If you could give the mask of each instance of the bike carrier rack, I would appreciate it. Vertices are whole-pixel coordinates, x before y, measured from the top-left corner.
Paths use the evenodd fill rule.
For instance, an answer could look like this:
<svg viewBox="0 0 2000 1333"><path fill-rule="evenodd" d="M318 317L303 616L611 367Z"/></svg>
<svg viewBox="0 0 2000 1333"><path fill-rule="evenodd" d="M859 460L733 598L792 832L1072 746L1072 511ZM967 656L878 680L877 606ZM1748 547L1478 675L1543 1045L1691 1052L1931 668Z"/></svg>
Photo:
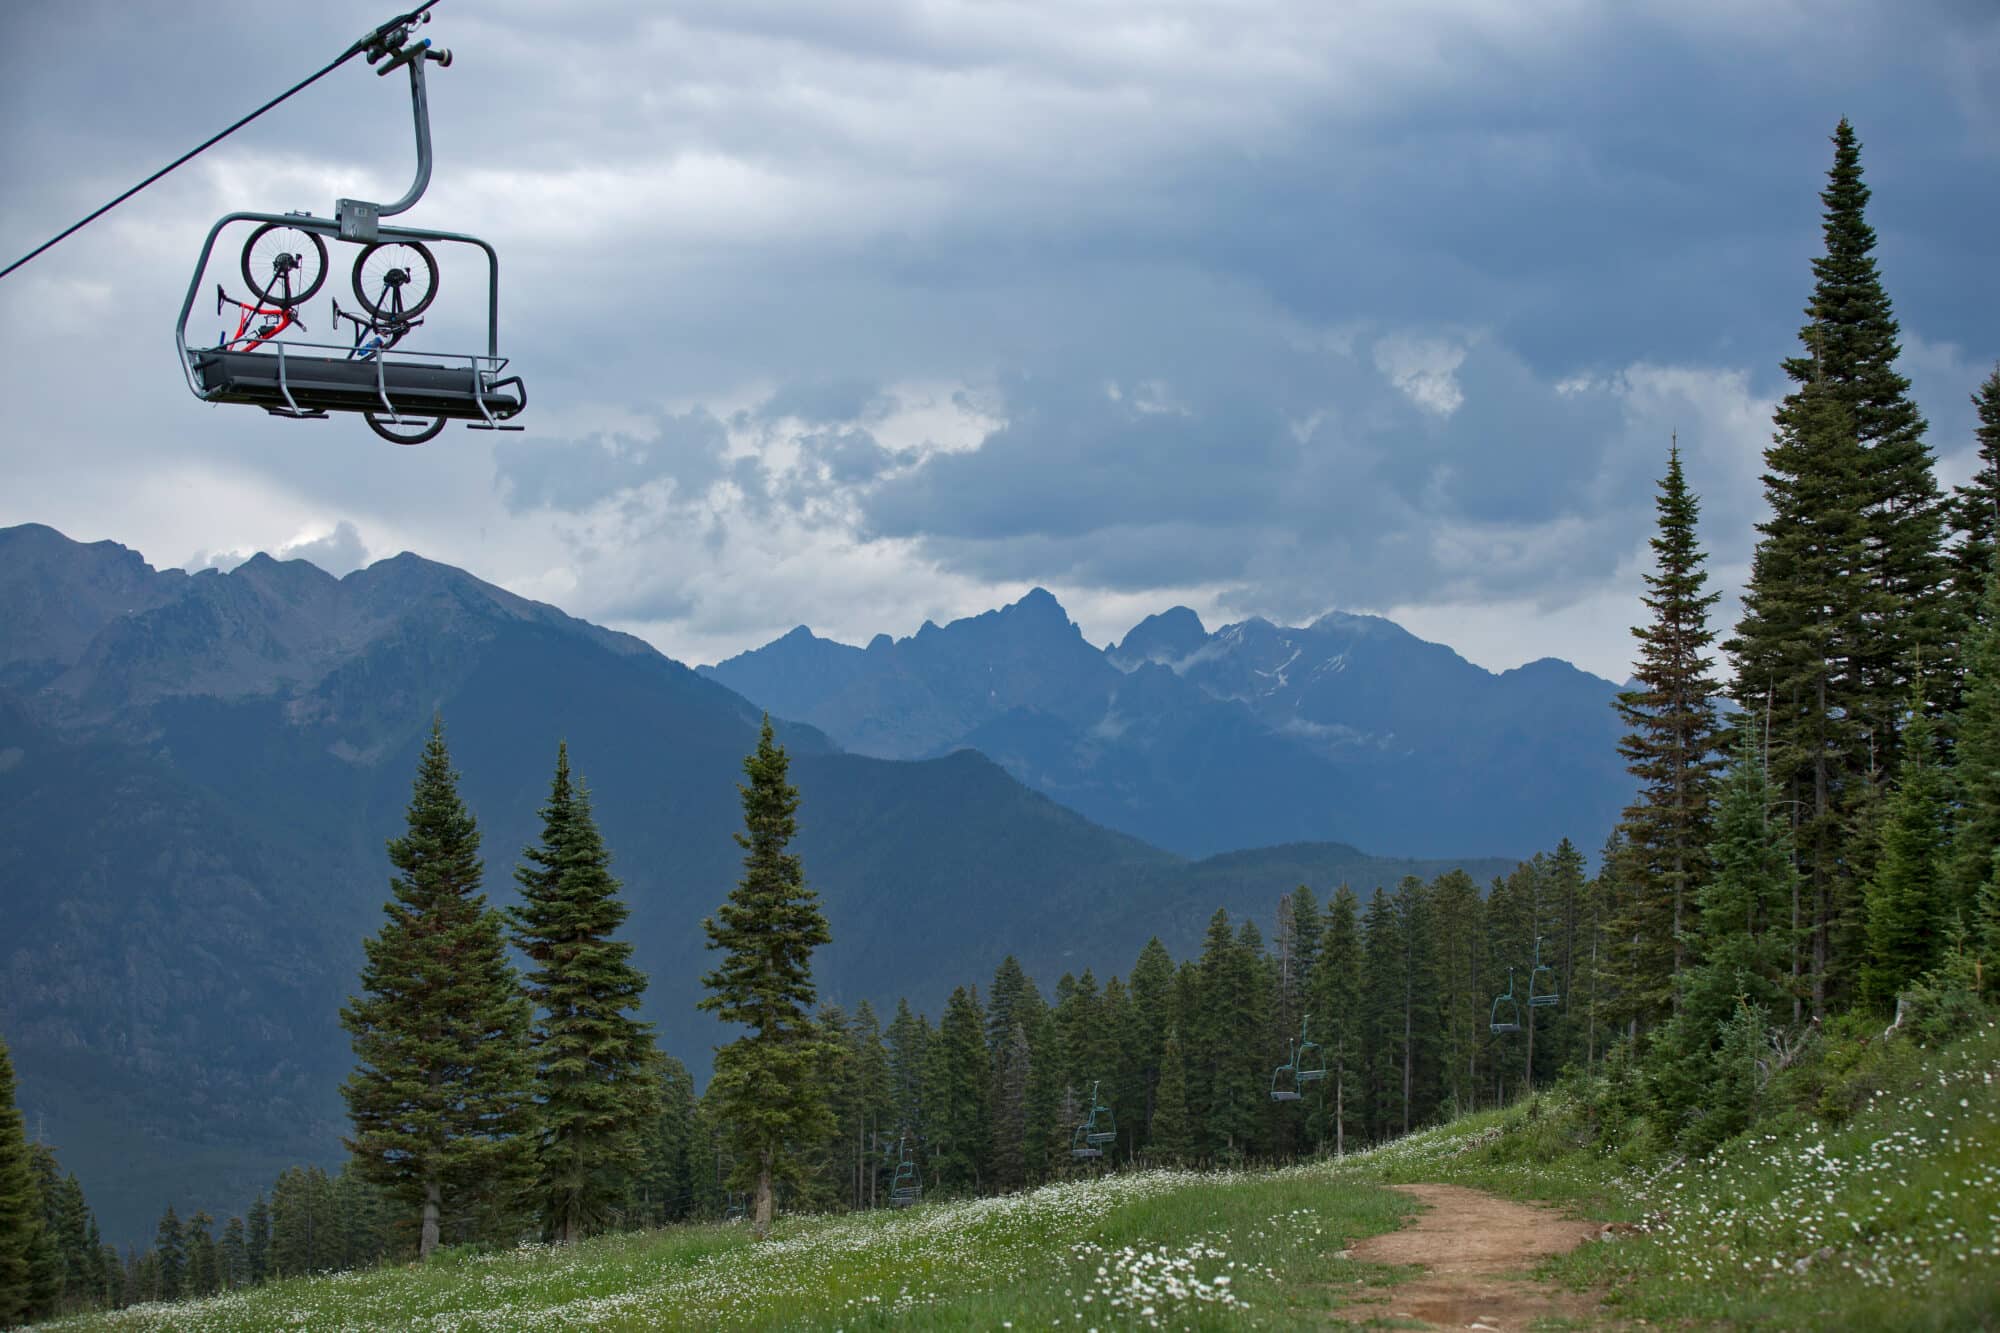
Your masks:
<svg viewBox="0 0 2000 1333"><path fill-rule="evenodd" d="M369 413L394 424L419 425L441 418L467 421L470 429L518 431L525 428L505 423L526 407L526 391L518 376L500 378L508 359L498 354L498 257L493 247L481 238L461 233L383 225L381 219L405 212L420 200L430 181L433 158L424 69L429 62L449 67L451 52L432 48L428 39L410 40L411 27L430 18L425 12L398 25L386 25L355 44L382 77L400 66L408 69L417 155L416 178L402 197L390 203L337 199L335 218L318 218L309 213L232 212L219 219L208 232L188 287L175 332L176 351L190 390L203 401L250 404L291 419L325 419L332 411ZM366 244L378 242L430 242L471 246L484 253L488 266L486 352L444 354L378 350L356 359L352 347L278 339L263 343L276 351L230 351L225 343L191 349L186 332L198 292L221 231L237 222L281 224L330 239ZM335 356L299 354L302 349L334 352Z"/></svg>

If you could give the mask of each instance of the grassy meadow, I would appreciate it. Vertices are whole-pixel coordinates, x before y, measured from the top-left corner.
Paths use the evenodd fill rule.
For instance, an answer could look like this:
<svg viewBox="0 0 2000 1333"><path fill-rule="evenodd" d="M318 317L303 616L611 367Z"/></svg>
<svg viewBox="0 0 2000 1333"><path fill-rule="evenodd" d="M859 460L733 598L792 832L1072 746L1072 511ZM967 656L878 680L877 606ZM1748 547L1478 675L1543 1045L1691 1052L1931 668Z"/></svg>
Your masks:
<svg viewBox="0 0 2000 1333"><path fill-rule="evenodd" d="M1607 1077L1566 1086L1499 1111L1475 1114L1344 1160L1246 1172L1135 1171L1067 1182L1007 1197L925 1204L909 1211L782 1219L762 1245L741 1225L690 1226L597 1239L567 1252L537 1245L506 1252L446 1251L428 1264L286 1281L198 1302L144 1306L52 1324L65 1329L630 1329L1285 1328L1322 1323L1342 1303L1380 1297L1397 1272L1336 1257L1355 1239L1397 1227L1411 1206L1388 1183L1447 1180L1526 1200L1549 1200L1620 1225L1616 1239L1586 1245L1540 1270L1553 1283L1600 1291L1621 1323L1765 1328L2000 1329L2000 1026L1991 1023L1937 1051L1902 1040L1826 1039L1821 1055L1773 1078L1754 1127L1700 1160L1665 1151L1640 1102Z"/></svg>

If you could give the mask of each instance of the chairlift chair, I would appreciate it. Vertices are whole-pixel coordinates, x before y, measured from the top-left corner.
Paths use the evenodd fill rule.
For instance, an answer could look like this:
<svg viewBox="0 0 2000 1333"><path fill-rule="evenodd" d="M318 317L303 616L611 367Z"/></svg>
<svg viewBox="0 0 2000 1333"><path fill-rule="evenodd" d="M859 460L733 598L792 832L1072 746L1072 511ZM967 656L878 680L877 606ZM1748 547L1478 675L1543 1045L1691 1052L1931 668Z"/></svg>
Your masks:
<svg viewBox="0 0 2000 1333"><path fill-rule="evenodd" d="M1302 1020L1301 1035L1296 1045L1288 1044L1288 1062L1277 1067L1273 1073L1270 1091L1271 1100L1279 1103L1302 1100L1303 1090L1301 1085L1324 1078L1326 1074L1323 1057L1316 1062L1311 1057L1320 1050L1319 1044L1310 1040L1307 1035L1309 1020L1309 1014Z"/></svg>
<svg viewBox="0 0 2000 1333"><path fill-rule="evenodd" d="M396 444L417 444L433 438L453 419L479 430L521 430L510 422L527 406L521 377L503 374L508 362L498 348L498 258L491 244L471 235L386 225L380 220L409 210L425 192L431 174L432 153L424 70L428 63L449 66L451 54L411 35L413 27L430 19L425 12L386 24L357 44L381 76L402 65L409 72L418 161L415 181L402 198L391 203L338 199L333 219L302 213L231 212L214 224L201 250L176 329L176 345L189 387L202 401L256 406L279 418L324 419L336 412L359 414L376 434ZM244 249L242 270L251 287L250 304L293 314L319 288L328 271L326 239L361 245L353 267L357 295L381 330L395 334L363 356L358 335L354 347L273 337L242 346L225 336L212 347L189 346L189 319L218 238L226 226L257 223ZM419 353L388 349L436 294L436 267L425 242L472 246L487 260L487 337L484 353Z"/></svg>
<svg viewBox="0 0 2000 1333"><path fill-rule="evenodd" d="M1533 1008L1556 1006L1560 1001L1559 988L1552 967L1540 963L1539 947L1543 937L1538 936L1535 945L1533 971L1531 971L1530 992L1527 1002Z"/></svg>
<svg viewBox="0 0 2000 1333"><path fill-rule="evenodd" d="M893 1160L895 1164L888 1201L892 1208L905 1208L913 1205L921 1200L923 1187L920 1169L910 1143L910 1133L906 1130L898 1134L896 1140L885 1142L884 1160Z"/></svg>
<svg viewBox="0 0 2000 1333"><path fill-rule="evenodd" d="M1103 1158L1105 1146L1115 1143L1116 1135L1114 1112L1099 1099L1100 1081L1094 1081L1091 1094L1092 1106L1087 1118L1075 1128L1072 1138L1072 1158L1079 1160L1091 1160Z"/></svg>
<svg viewBox="0 0 2000 1333"><path fill-rule="evenodd" d="M1521 1031L1520 1008L1514 994L1514 971L1509 968L1509 984L1506 992L1494 998L1490 1014L1490 1031L1495 1034L1509 1034Z"/></svg>
<svg viewBox="0 0 2000 1333"><path fill-rule="evenodd" d="M1298 1081L1304 1083L1322 1080L1328 1075L1323 1052L1319 1043L1309 1040L1307 1034L1310 1016L1306 1015L1302 1020L1300 1041L1295 1059Z"/></svg>

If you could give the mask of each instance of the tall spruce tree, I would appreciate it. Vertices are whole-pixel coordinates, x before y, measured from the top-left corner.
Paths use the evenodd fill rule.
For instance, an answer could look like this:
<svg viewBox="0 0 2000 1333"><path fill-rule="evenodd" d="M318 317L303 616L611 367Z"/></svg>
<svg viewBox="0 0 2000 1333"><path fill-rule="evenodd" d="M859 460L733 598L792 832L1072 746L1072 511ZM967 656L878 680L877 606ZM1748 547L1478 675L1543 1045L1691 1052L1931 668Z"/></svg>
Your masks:
<svg viewBox="0 0 2000 1333"><path fill-rule="evenodd" d="M1822 384L1844 408L1863 462L1855 475L1848 503L1861 514L1864 534L1862 571L1874 595L1855 648L1855 715L1871 738L1877 783L1894 776L1903 704L1911 683L1922 671L1941 682L1950 656L1947 564L1943 548L1944 508L1925 438L1926 424L1910 395L1909 380L1896 370L1900 331L1874 259L1876 236L1864 214L1872 192L1862 179L1859 140L1844 117L1831 138L1836 152L1822 193L1824 253L1813 261L1815 285L1801 333L1801 354L1785 361L1785 371L1800 389L1787 398L1777 414L1780 425L1807 411L1804 390Z"/></svg>
<svg viewBox="0 0 2000 1333"><path fill-rule="evenodd" d="M1166 1033L1174 1023L1173 998L1174 963L1163 944L1154 935L1143 948L1130 973L1132 1032L1129 1041L1136 1051L1140 1081L1140 1142L1147 1137L1156 1107Z"/></svg>
<svg viewBox="0 0 2000 1333"><path fill-rule="evenodd" d="M816 1069L824 1057L822 1037L810 1014L817 994L810 967L812 951L832 938L815 893L806 884L799 857L788 850L797 828L798 792L787 780L789 759L765 716L756 750L743 761L748 784L740 786L745 828L734 837L743 853L743 876L714 916L703 921L709 948L723 952L723 961L702 979L709 992L697 1006L750 1031L717 1051L710 1093L727 1128L734 1162L730 1187L752 1193L752 1226L757 1237L767 1236L775 1207L775 1185L797 1174L796 1148L821 1140L830 1130L831 1117Z"/></svg>
<svg viewBox="0 0 2000 1333"><path fill-rule="evenodd" d="M1361 989L1363 956L1358 897L1344 882L1331 899L1324 921L1310 992L1317 1032L1327 1061L1329 1096L1321 1129L1321 1141L1331 1138L1337 1154L1344 1154L1347 1130L1356 1100L1354 1081L1361 1057Z"/></svg>
<svg viewBox="0 0 2000 1333"><path fill-rule="evenodd" d="M1761 729L1777 797L1791 814L1802 892L1800 922L1810 943L1810 960L1793 960L1817 1016L1825 1012L1836 943L1843 935L1854 907L1854 864L1848 828L1866 801L1873 743L1866 729L1861 666L1863 623L1880 601L1864 576L1864 527L1856 500L1863 461L1848 408L1825 381L1813 381L1780 414L1778 436L1766 454L1765 488L1772 515L1763 523L1736 635L1726 646L1736 659L1734 694L1742 710L1741 725Z"/></svg>
<svg viewBox="0 0 2000 1333"><path fill-rule="evenodd" d="M975 988L961 986L952 991L930 1047L931 1073L926 1099L931 1116L936 1184L947 1192L976 1193L990 1177L990 1153L993 1141L990 1101L992 1068L985 1040L985 1014Z"/></svg>
<svg viewBox="0 0 2000 1333"><path fill-rule="evenodd" d="M530 1013L507 955L503 919L480 892L477 824L459 796L440 720L434 720L415 779L406 835L387 844L396 870L381 932L366 941L361 993L340 1011L359 1063L342 1088L354 1130L344 1142L366 1176L420 1216L419 1257L427 1257L438 1246L446 1207L469 1209L478 1201L510 1205L531 1168L528 1036Z"/></svg>
<svg viewBox="0 0 2000 1333"><path fill-rule="evenodd" d="M657 1119L658 1085L651 1067L651 1027L631 1015L641 1002L647 979L630 961L632 945L614 937L630 913L609 870L610 857L593 819L588 790L572 780L565 742L559 748L539 845L523 851L527 863L516 870L522 902L509 912L515 943L528 960L527 995L538 1011L533 1037L536 1103L536 1203L546 1235L570 1245L601 1226L626 1197L643 1157L642 1129Z"/></svg>
<svg viewBox="0 0 2000 1333"><path fill-rule="evenodd" d="M0 1326L10 1326L42 1312L34 1304L35 1262L44 1244L44 1207L37 1175L22 1116L15 1103L15 1078L8 1048L0 1038Z"/></svg>
<svg viewBox="0 0 2000 1333"><path fill-rule="evenodd" d="M1719 688L1710 673L1708 613L1721 594L1706 591L1705 555L1697 538L1699 500L1687 487L1676 440L1656 500L1658 532L1650 541L1656 568L1644 576L1650 623L1631 630L1640 647L1634 675L1638 688L1617 695L1614 706L1629 730L1618 746L1639 786L1638 799L1626 809L1621 823L1631 879L1627 904L1633 916L1617 932L1630 951L1627 970L1637 985L1629 1000L1631 1017L1649 1026L1670 1007L1674 978L1686 964L1684 940L1693 923L1685 919L1695 886L1703 880L1720 731L1714 700Z"/></svg>

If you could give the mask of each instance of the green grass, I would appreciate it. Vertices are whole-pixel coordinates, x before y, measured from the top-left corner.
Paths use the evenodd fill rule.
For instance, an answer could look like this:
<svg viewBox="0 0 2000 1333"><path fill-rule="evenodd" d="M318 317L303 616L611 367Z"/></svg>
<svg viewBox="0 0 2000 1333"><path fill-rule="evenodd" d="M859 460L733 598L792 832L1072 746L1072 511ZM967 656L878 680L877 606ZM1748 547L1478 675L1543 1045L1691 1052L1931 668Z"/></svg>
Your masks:
<svg viewBox="0 0 2000 1333"><path fill-rule="evenodd" d="M1333 1257L1357 1238L1396 1227L1410 1207L1400 1196L1361 1180L1335 1180L1332 1168L1316 1164L1282 1171L1217 1175L1152 1170L1062 1184L1003 1198L928 1205L904 1212L784 1219L761 1245L741 1226L694 1226L595 1240L566 1253L538 1246L500 1253L444 1252L425 1265L286 1281L205 1301L149 1306L62 1322L70 1329L266 1330L270 1329L815 1328L1282 1328L1308 1322L1396 1277L1393 1271Z"/></svg>
<svg viewBox="0 0 2000 1333"><path fill-rule="evenodd" d="M1207 1174L1151 1170L1071 1182L1003 1198L925 1205L906 1212L783 1219L762 1245L741 1226L691 1226L597 1240L571 1250L445 1251L428 1264L281 1282L207 1301L143 1307L62 1322L68 1329L347 1329L738 1328L1286 1328L1320 1323L1341 1303L1378 1301L1399 1272L1335 1257L1356 1239L1395 1228L1412 1206L1387 1183L1445 1180L1633 1225L1625 1234L1547 1263L1539 1274L1560 1284L1603 1292L1616 1318L1636 1324L1774 1329L2000 1330L2000 1025L1989 1022L1952 1046L1928 1051L1910 1041L1826 1040L1816 1056L1773 1080L1757 1123L1707 1156L1688 1160L1661 1146L1671 1137L1599 1080L1566 1086L1506 1110L1476 1114L1347 1159L1272 1171ZM1394 1326L1389 1304L1376 1304L1377 1326Z"/></svg>
<svg viewBox="0 0 2000 1333"><path fill-rule="evenodd" d="M1354 1158L1345 1171L1373 1181L1451 1181L1521 1199L1559 1202L1586 1216L1635 1224L1637 1229L1546 1264L1540 1273L1570 1286L1603 1290L1622 1320L1763 1328L2000 1329L2000 1025L1989 1023L1955 1044L1929 1052L1908 1041L1829 1041L1823 1057L1772 1081L1765 1113L1747 1132L1692 1161L1656 1145L1666 1136L1639 1116L1615 1124L1603 1113L1603 1087L1568 1087L1501 1112L1472 1116Z"/></svg>

